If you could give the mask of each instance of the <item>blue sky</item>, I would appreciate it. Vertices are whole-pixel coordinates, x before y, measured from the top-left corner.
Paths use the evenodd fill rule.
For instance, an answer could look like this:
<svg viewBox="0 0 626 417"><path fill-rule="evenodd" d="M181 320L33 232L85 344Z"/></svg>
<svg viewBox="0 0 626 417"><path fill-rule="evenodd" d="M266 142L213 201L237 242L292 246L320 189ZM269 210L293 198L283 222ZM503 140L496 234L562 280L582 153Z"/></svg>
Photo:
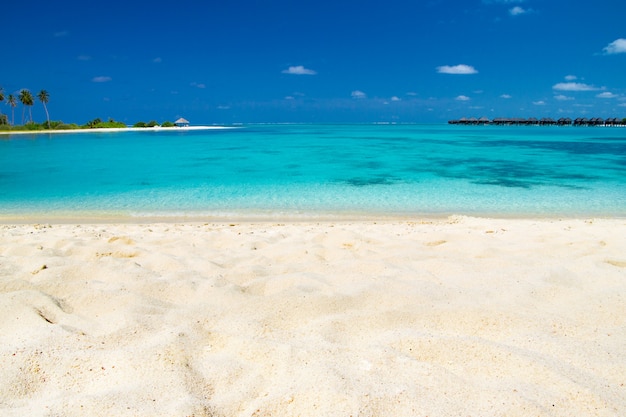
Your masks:
<svg viewBox="0 0 626 417"><path fill-rule="evenodd" d="M353 1L349 0L240 1L236 0L138 2L133 0L84 3L63 1L23 0L3 4L1 85L7 95L26 88L35 93L45 88L50 94L49 110L51 119L82 123L97 117L127 122L174 120L182 115L194 124L276 122L439 122L462 117L626 117L626 2L622 0L424 0ZM42 105L32 107L35 121L46 120ZM21 123L21 104L15 110L16 123ZM10 107L2 102L0 111L10 115Z"/></svg>

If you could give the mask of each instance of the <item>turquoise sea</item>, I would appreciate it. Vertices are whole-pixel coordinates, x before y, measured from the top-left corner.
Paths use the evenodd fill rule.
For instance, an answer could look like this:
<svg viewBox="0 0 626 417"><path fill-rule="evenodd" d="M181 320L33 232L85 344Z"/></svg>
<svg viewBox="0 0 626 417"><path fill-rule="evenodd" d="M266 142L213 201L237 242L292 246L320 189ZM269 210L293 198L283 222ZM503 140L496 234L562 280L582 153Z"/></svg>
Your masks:
<svg viewBox="0 0 626 417"><path fill-rule="evenodd" d="M0 218L49 216L88 217L92 216L232 218L243 217L295 217L411 215L562 216L626 217L626 129L614 127L461 126L441 125L248 125L218 130L171 130L106 133L79 133L0 136Z"/></svg>

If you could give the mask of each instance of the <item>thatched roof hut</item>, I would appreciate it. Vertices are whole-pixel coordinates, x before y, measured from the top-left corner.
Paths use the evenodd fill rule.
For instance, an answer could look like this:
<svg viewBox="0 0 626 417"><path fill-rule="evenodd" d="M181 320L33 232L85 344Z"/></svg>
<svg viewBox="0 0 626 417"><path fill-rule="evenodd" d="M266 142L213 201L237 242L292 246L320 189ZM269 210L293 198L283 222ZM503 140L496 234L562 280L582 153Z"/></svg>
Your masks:
<svg viewBox="0 0 626 417"><path fill-rule="evenodd" d="M185 127L189 126L189 121L181 117L182 118L180 118L174 122L175 125L179 127Z"/></svg>

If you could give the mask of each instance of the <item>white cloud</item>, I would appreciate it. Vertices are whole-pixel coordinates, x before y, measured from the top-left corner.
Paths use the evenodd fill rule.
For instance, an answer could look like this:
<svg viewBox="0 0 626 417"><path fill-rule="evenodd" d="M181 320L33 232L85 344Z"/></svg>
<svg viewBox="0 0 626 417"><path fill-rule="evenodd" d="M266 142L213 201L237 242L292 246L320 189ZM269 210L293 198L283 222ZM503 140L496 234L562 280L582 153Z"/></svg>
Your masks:
<svg viewBox="0 0 626 417"><path fill-rule="evenodd" d="M561 101L565 101L574 100L574 98L569 96L567 96L560 94L561 95L556 95L554 98L557 100Z"/></svg>
<svg viewBox="0 0 626 417"><path fill-rule="evenodd" d="M573 75L568 75L564 77L565 79L565 80L569 81L573 81L577 79L577 76Z"/></svg>
<svg viewBox="0 0 626 417"><path fill-rule="evenodd" d="M474 74L479 72L472 66L467 65L463 64L452 66L445 65L437 67L437 72L445 74Z"/></svg>
<svg viewBox="0 0 626 417"><path fill-rule="evenodd" d="M626 53L626 39L622 38L621 38L612 42L602 50L607 54L611 54Z"/></svg>
<svg viewBox="0 0 626 417"><path fill-rule="evenodd" d="M503 94L499 97L504 99L508 99L512 98L512 96L508 94Z"/></svg>
<svg viewBox="0 0 626 417"><path fill-rule="evenodd" d="M97 76L93 78L92 77L92 81L98 83L102 83L112 81L112 78L108 76Z"/></svg>
<svg viewBox="0 0 626 417"><path fill-rule="evenodd" d="M604 92L597 95L596 96L596 97L601 98L614 98L619 97L615 94L610 92Z"/></svg>
<svg viewBox="0 0 626 417"><path fill-rule="evenodd" d="M469 101L470 99L470 98L464 95L460 95L456 97L455 100L460 101Z"/></svg>
<svg viewBox="0 0 626 417"><path fill-rule="evenodd" d="M400 98L396 96L392 96L391 99L391 101L401 101L401 99Z"/></svg>
<svg viewBox="0 0 626 417"><path fill-rule="evenodd" d="M551 87L555 90L566 91L595 91L599 89L595 87L587 84L582 83L570 82L565 83L558 83Z"/></svg>
<svg viewBox="0 0 626 417"><path fill-rule="evenodd" d="M203 83L191 82L190 85L197 88L202 89L206 88L206 85Z"/></svg>
<svg viewBox="0 0 626 417"><path fill-rule="evenodd" d="M287 69L282 71L282 73L286 74L301 75L316 75L317 73L316 71L309 69L308 69L303 66L291 66Z"/></svg>
<svg viewBox="0 0 626 417"><path fill-rule="evenodd" d="M509 10L509 14L510 14L513 16L521 15L527 13L528 13L528 11L518 6L516 6Z"/></svg>
<svg viewBox="0 0 626 417"><path fill-rule="evenodd" d="M356 90L351 92L351 96L352 98L361 99L366 98L367 96L365 93L359 90Z"/></svg>
<svg viewBox="0 0 626 417"><path fill-rule="evenodd" d="M483 3L488 4L492 4L496 3L503 4L511 4L522 3L526 0L483 0Z"/></svg>
<svg viewBox="0 0 626 417"><path fill-rule="evenodd" d="M546 104L545 101L541 100L537 101L536 101L531 104L541 106Z"/></svg>

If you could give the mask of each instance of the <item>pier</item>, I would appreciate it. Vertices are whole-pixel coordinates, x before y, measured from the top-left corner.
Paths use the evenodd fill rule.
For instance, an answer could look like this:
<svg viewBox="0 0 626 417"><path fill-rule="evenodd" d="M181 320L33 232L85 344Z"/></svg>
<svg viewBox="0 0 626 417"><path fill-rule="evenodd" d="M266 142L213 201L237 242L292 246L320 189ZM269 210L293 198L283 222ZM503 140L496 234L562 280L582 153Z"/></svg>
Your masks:
<svg viewBox="0 0 626 417"><path fill-rule="evenodd" d="M621 119L617 118L609 118L605 119L597 117L593 118L578 118L574 119L566 118L560 118L556 120L551 118L544 118L538 119L533 117L529 118L507 118L499 117L490 120L486 117L477 118L473 117L469 118L463 117L464 118L453 120L449 120L447 124L472 125L532 125L549 126L553 125L558 126L626 126L626 118Z"/></svg>

